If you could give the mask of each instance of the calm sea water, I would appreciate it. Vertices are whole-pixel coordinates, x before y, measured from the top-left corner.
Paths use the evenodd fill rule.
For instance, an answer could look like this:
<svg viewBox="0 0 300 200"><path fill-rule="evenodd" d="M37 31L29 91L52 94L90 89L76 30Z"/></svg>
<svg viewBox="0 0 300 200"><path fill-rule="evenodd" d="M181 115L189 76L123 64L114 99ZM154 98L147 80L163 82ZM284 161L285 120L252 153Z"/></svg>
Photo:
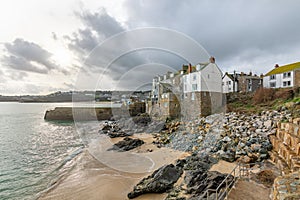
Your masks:
<svg viewBox="0 0 300 200"><path fill-rule="evenodd" d="M31 103L0 103L0 200L13 199L36 199L39 193L49 187L61 176L69 171L72 166L72 159L82 151L83 147L82 141L75 130L75 126L72 122L66 123L56 123L44 121L43 117L46 110L58 106L70 106L70 103L49 104Z"/></svg>

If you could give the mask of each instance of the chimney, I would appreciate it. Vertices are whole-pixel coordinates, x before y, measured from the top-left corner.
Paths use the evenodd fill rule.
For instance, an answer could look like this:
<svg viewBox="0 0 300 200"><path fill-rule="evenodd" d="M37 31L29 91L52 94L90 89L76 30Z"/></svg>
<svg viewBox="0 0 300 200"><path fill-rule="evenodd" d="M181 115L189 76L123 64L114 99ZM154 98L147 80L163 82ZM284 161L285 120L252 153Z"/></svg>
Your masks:
<svg viewBox="0 0 300 200"><path fill-rule="evenodd" d="M215 59L212 55L209 59L210 63L215 63Z"/></svg>
<svg viewBox="0 0 300 200"><path fill-rule="evenodd" d="M188 65L188 73L191 73L192 71L192 66L190 62Z"/></svg>
<svg viewBox="0 0 300 200"><path fill-rule="evenodd" d="M252 72L250 70L249 75L250 76L252 76Z"/></svg>
<svg viewBox="0 0 300 200"><path fill-rule="evenodd" d="M276 63L275 68L278 68L280 66L277 64Z"/></svg>

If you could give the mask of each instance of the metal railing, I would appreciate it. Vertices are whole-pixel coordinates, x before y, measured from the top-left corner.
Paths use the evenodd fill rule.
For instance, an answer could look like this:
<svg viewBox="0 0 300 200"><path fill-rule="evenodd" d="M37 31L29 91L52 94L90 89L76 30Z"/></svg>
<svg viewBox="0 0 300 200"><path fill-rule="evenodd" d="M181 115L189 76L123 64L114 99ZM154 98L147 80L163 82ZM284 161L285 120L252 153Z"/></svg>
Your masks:
<svg viewBox="0 0 300 200"><path fill-rule="evenodd" d="M238 163L233 169L225 178L219 185L216 189L208 189L206 192L206 199L212 199L211 195L215 194L213 195L216 197L212 198L216 200L221 200L226 199L231 189L234 185L237 180L242 178L248 180L249 182L250 178L250 171L251 165L256 164L254 163L246 164ZM233 178L230 177L233 176Z"/></svg>

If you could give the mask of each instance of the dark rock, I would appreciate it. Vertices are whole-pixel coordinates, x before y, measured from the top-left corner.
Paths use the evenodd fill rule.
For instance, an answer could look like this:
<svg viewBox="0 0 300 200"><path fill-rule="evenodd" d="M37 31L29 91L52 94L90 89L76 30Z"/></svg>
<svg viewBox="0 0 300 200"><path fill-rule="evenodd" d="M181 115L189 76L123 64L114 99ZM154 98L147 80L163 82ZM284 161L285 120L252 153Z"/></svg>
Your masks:
<svg viewBox="0 0 300 200"><path fill-rule="evenodd" d="M144 141L143 141L139 139L134 139L127 137L125 137L124 140L121 141L113 145L113 147L107 150L125 151L128 151L144 144Z"/></svg>
<svg viewBox="0 0 300 200"><path fill-rule="evenodd" d="M229 150L220 155L220 158L223 160L230 162L234 162L235 160L235 151Z"/></svg>
<svg viewBox="0 0 300 200"><path fill-rule="evenodd" d="M143 194L150 193L162 193L173 187L173 185L179 178L182 174L183 172L182 168L174 166L173 164L169 164L164 166L153 172L153 174L145 178L141 181L134 187L133 191L128 194L128 198L132 199Z"/></svg>
<svg viewBox="0 0 300 200"><path fill-rule="evenodd" d="M133 122L137 124L146 126L147 125L151 122L151 119L149 115L145 113L144 113L142 114L141 114L132 118Z"/></svg>
<svg viewBox="0 0 300 200"><path fill-rule="evenodd" d="M206 198L206 192L208 189L212 189L213 190L220 186L221 188L226 186L226 182L222 183L227 176L227 174L223 174L219 172L215 171L210 171L206 173L201 174L203 175L198 175L199 177L196 182L188 188L188 193L193 194L193 196L202 197L199 199L203 199ZM229 183L234 180L232 179L235 178L231 175L228 176L227 182Z"/></svg>
<svg viewBox="0 0 300 200"><path fill-rule="evenodd" d="M107 134L110 138L123 137L131 136L134 134L132 133L118 132L108 132Z"/></svg>

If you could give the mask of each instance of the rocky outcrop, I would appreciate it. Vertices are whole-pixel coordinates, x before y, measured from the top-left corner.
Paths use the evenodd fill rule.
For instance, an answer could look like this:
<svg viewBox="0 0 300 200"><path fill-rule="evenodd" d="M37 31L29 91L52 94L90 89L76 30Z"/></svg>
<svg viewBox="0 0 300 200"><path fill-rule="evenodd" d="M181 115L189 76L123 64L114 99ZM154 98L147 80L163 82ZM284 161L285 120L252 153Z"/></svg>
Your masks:
<svg viewBox="0 0 300 200"><path fill-rule="evenodd" d="M145 178L141 181L134 187L133 191L128 194L128 198L132 199L146 193L161 193L165 192L171 188L173 187L173 185L179 178L182 175L183 171L182 167L179 165L174 166L173 164L169 164L164 166L153 172L153 174Z"/></svg>
<svg viewBox="0 0 300 200"><path fill-rule="evenodd" d="M139 139L134 139L127 137L125 137L122 141L118 142L115 144L114 144L112 148L108 149L108 151L113 150L121 152L124 151L128 151L140 146L144 144L144 141Z"/></svg>
<svg viewBox="0 0 300 200"><path fill-rule="evenodd" d="M277 122L284 120L291 116L288 110L280 112L276 111L264 111L258 114L254 114L250 115L234 113L229 113L222 115L216 115L187 122L181 122L171 131L168 129L160 134L157 134L155 143L160 146L165 145L168 147L183 151L198 152L204 155L211 155L213 154L224 160L231 162L238 160L245 163L261 161L269 157L268 151L272 150L272 145L269 139L269 135L276 134Z"/></svg>
<svg viewBox="0 0 300 200"><path fill-rule="evenodd" d="M121 137L125 137L133 135L133 132L126 132L122 131L120 127L118 126L117 122L113 121L106 121L102 126L99 131L100 134L105 134L109 136L111 138Z"/></svg>

